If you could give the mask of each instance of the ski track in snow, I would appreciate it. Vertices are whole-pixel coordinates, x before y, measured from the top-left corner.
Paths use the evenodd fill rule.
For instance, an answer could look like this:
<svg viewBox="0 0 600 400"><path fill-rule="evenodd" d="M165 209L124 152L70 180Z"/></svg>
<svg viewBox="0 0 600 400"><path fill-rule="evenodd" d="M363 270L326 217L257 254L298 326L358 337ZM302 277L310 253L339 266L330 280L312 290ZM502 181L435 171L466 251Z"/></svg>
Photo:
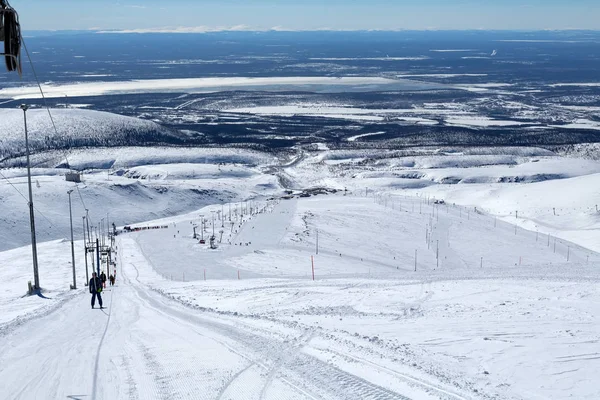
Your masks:
<svg viewBox="0 0 600 400"><path fill-rule="evenodd" d="M171 316L203 328L208 328L212 334L232 339L243 348L251 349L255 355L243 355L244 358L251 360L252 364L239 372L230 383L225 386L223 391L218 398L241 398L243 397L228 397L230 392L239 396L242 390L246 396L253 391L248 387L246 374L250 374L255 381L257 377L256 371L252 366L260 366L263 371L259 374L262 386L254 388L259 399L264 398L269 386L280 369L283 376L293 381L290 387L305 386L304 390L317 393L315 398L336 398L349 399L356 395L360 398L391 399L408 399L408 397L392 392L312 358L298 351L301 346L310 340L310 335L297 339L296 343L288 344L239 328L235 329L229 324L207 320L199 316L186 315L188 311L172 309L167 313ZM139 296L148 302L151 307L165 312L165 305L162 301L147 294L136 287ZM315 387L315 376L326 375L318 381ZM346 389L345 395L339 396L340 388ZM244 381L241 389L238 389L240 379ZM252 358L259 356L259 361ZM236 353L243 354L239 349ZM271 366L264 365L267 361ZM342 387L337 387L341 381ZM256 398L250 396L245 398Z"/></svg>

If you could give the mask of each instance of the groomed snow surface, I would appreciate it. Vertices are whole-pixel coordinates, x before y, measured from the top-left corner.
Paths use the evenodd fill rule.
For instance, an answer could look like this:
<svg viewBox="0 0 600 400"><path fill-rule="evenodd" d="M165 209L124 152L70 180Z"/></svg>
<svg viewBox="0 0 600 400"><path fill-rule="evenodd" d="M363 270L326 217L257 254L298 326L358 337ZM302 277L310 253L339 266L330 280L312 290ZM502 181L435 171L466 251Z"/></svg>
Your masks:
<svg viewBox="0 0 600 400"><path fill-rule="evenodd" d="M425 195L383 192L365 197L359 190L354 193L275 201L254 201L252 216L245 212L245 204L232 203L232 221L215 221L215 232L224 231L219 249L211 250L192 239L192 227L222 208L219 203L181 216L136 225L168 225L165 229L120 234L117 241L117 286L104 291L105 310L91 310L83 282L82 259L77 258L79 291L66 290L71 280L69 242L63 241L40 245L41 277L47 299L20 296L31 271L28 246L0 254L5 291L0 299L3 312L0 331L0 379L4 398L181 399L556 399L569 398L594 399L600 396L597 384L599 327L598 308L599 254L570 242L545 235L514 226L472 207L437 205ZM229 204L223 204L224 215L229 216ZM314 259L315 281L312 277L311 255Z"/></svg>

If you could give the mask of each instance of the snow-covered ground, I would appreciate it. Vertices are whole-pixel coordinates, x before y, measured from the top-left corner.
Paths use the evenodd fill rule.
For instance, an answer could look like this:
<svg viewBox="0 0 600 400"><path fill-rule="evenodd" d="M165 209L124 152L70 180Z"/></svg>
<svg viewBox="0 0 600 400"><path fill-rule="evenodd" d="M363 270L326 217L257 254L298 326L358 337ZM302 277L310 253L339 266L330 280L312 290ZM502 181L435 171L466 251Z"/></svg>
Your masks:
<svg viewBox="0 0 600 400"><path fill-rule="evenodd" d="M235 150L153 150L129 148L112 153L100 150L71 157L85 168L112 168L87 171L79 189L95 221L108 212L117 225L164 226L168 228L119 234L117 242L117 286L104 291L105 311L90 310L85 285L80 229L83 207L75 191L77 290L71 291L70 241L58 240L40 244L40 275L44 297L25 297L27 281L32 279L26 201L3 179L2 242L8 251L0 252L0 276L5 289L0 296L0 382L12 382L1 394L11 399L48 398L351 399L597 399L600 395L595 379L600 365L597 344L600 339L600 265L599 162L590 159L562 158L542 149L427 149L407 155L377 151L305 151L286 159ZM40 237L53 221L56 240L68 236L67 190L73 187L49 163L34 172L34 191ZM348 190L334 194L282 199L284 181L298 189L319 186ZM212 235L212 213L219 248L212 250L192 238L194 226L198 235ZM27 193L22 169L2 171L20 191ZM208 220L206 232L200 233L201 215Z"/></svg>
<svg viewBox="0 0 600 400"><path fill-rule="evenodd" d="M36 211L37 233L41 241L65 238L69 236L68 190L79 188L72 195L75 236L82 238L82 217L90 210L90 224L96 225L108 215L108 219L122 225L184 213L215 202L241 200L256 196L269 196L279 192L280 188L276 177L261 173L261 167L276 162L274 158L251 151L141 148L121 148L90 151L79 150L70 153L69 158L72 167L85 171L82 176L83 182L79 184L64 181L66 169L53 169L57 158L47 154L38 155L39 164L48 168L32 168L34 204ZM30 239L28 217L26 171L20 167L0 170L5 179L0 179L0 197L2 201L2 211L0 215L0 251L25 245Z"/></svg>
<svg viewBox="0 0 600 400"><path fill-rule="evenodd" d="M555 253L554 239L518 228L470 208L434 204L423 197L329 195L305 199L252 203L259 212L242 220L232 212L236 234L227 235L217 250L210 250L190 237L200 212L206 216L221 208L214 206L181 216L147 223L169 225L168 229L126 233L118 236L118 286L104 294L109 310L90 314L84 293L55 293L62 301L59 308L41 319L5 325L0 362L14 366L0 371L2 379L19 383L12 386L9 398L25 398L32 393L54 397L85 394L97 398L123 397L156 398L369 398L570 398L595 398L599 394L595 385L595 344L600 337L597 306L600 254L559 239ZM69 270L65 265L62 275L42 273L47 282L68 282ZM29 264L21 259L22 272L9 278L8 285L23 281ZM61 327L71 349L78 348L83 354L64 349L64 340L50 335ZM17 379L25 367L33 374L40 381ZM71 375L53 372L74 370L84 373L82 379L72 380ZM33 345L47 343L42 352L29 355ZM7 301L14 308L32 298ZM55 243L40 251L48 258ZM42 308L51 300L33 298ZM312 278L311 255L315 262L315 282ZM316 230L319 234L319 254L316 250ZM24 255L27 248L12 251Z"/></svg>
<svg viewBox="0 0 600 400"><path fill-rule="evenodd" d="M169 132L161 126L154 122L105 112L81 109L51 109L52 120L46 109L32 109L27 111L27 121L31 151L36 152L50 148L79 147L97 145L104 143L112 143L113 145L126 144L127 140L136 139L142 142L147 141L149 137L160 135L168 136ZM18 109L0 108L0 158L9 157L24 154L25 142L24 131L23 112ZM54 126L58 135L54 132Z"/></svg>

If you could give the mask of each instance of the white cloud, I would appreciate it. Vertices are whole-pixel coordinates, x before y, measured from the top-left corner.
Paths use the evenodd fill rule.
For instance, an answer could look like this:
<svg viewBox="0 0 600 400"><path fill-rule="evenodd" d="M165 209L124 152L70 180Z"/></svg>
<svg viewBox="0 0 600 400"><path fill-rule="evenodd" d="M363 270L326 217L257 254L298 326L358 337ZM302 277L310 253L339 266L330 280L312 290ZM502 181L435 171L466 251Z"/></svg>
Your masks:
<svg viewBox="0 0 600 400"><path fill-rule="evenodd" d="M206 33L215 32L238 31L260 32L275 31L289 32L294 31L302 31L297 29L291 29L280 26L276 26L269 28L259 28L241 24L242 25L226 26L207 26L203 25L199 26L160 27L128 29L94 29L99 33ZM336 29L326 27L308 30L312 31L345 31L348 29Z"/></svg>
<svg viewBox="0 0 600 400"><path fill-rule="evenodd" d="M223 27L198 26L190 27L166 27L144 28L117 30L100 30L96 33L202 33L226 31L248 31L255 30L243 25L235 25L237 26Z"/></svg>

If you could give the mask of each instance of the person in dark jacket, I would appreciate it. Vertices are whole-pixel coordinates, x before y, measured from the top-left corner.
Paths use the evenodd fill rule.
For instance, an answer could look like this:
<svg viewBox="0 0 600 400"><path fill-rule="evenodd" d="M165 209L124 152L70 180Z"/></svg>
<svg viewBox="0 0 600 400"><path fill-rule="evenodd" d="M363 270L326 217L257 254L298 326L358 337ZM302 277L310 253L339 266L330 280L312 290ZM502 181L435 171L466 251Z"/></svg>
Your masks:
<svg viewBox="0 0 600 400"><path fill-rule="evenodd" d="M101 295L102 289L102 283L101 279L97 276L96 272L93 272L91 280L90 278L89 286L89 290L92 295L91 303L92 309L93 309L95 305L95 301L96 297L98 297L98 301L101 309L103 308L102 303L102 299Z"/></svg>
<svg viewBox="0 0 600 400"><path fill-rule="evenodd" d="M102 287L105 288L106 288L106 283L107 279L106 275L104 271L103 270L100 276L101 281L102 283Z"/></svg>

